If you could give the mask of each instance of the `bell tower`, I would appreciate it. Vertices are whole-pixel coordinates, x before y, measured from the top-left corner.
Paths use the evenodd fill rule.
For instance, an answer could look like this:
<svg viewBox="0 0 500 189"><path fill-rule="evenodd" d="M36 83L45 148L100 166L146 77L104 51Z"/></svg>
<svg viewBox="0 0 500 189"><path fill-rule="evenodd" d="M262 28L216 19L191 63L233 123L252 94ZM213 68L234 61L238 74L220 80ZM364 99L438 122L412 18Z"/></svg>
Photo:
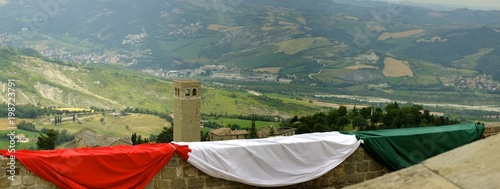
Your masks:
<svg viewBox="0 0 500 189"><path fill-rule="evenodd" d="M174 129L173 127L174 134L173 138L175 142L192 142L201 140L200 133L200 126L201 118L200 114L201 104L201 82L197 80L175 80L174 83Z"/></svg>

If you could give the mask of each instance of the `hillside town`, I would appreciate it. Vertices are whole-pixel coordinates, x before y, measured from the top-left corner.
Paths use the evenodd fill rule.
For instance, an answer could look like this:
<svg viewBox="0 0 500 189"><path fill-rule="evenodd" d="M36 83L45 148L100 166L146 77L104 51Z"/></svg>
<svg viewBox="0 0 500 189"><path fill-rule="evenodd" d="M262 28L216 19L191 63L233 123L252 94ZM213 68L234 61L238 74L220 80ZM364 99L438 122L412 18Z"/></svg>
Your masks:
<svg viewBox="0 0 500 189"><path fill-rule="evenodd" d="M476 76L469 76L457 75L453 75L447 78L443 83L444 86L459 87L457 88L468 90L478 90L493 91L497 91L500 87L500 82L494 80L492 76L486 75L482 74L484 75Z"/></svg>
<svg viewBox="0 0 500 189"><path fill-rule="evenodd" d="M228 68L222 65L207 65L194 69L168 70L158 69L160 70L150 70L152 69L141 70L146 73L162 77L171 78L191 78L195 77L202 76L208 77L214 79L227 79L231 80L254 81L264 81L284 83L289 83L297 77L294 75L287 75L284 77L279 76L277 73L272 73L264 71L238 68Z"/></svg>

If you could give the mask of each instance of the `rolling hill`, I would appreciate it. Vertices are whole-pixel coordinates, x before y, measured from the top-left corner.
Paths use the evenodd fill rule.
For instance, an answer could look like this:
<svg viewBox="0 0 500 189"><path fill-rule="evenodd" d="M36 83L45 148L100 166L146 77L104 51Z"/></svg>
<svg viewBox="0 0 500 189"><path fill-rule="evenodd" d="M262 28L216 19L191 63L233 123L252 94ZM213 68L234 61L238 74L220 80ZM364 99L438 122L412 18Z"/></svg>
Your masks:
<svg viewBox="0 0 500 189"><path fill-rule="evenodd" d="M65 63L48 59L28 49L0 48L0 71L4 74L0 75L0 100L6 102L8 94L7 80L14 79L16 85L10 88L15 90L16 104L30 104L47 107L82 108L97 107L97 108L122 110L128 107L168 113L173 112L172 82L159 77L153 76L116 65L96 64L81 65ZM244 89L228 90L213 87L203 84L202 113L210 114L249 115L249 114L270 115L285 117L307 114L323 108L319 105L304 103L298 100L282 99L278 97L257 96L249 93Z"/></svg>
<svg viewBox="0 0 500 189"><path fill-rule="evenodd" d="M128 0L68 1L49 1L22 0L18 1L6 1L0 5L0 19L5 22L0 27L0 44L21 48L32 48L45 57L64 62L71 62L77 64L24 65L18 61L15 65L19 72L17 76L31 72L38 73L21 82L21 87L25 87L24 101L32 103L87 106L92 103L105 107L145 107L161 111L168 109L156 103L168 102L168 89L158 87L156 82L166 82L160 78L135 73L127 68L140 71L151 70L160 75L173 71L198 68L207 65L223 65L229 69L244 72L277 68L276 77L288 79L290 84L283 85L270 82L243 82L231 80L215 80L208 77L197 77L202 80L252 88L268 92L286 94L310 94L332 93L379 96L406 100L459 102L468 97L486 94L484 104L495 103L500 89L500 61L498 56L500 33L500 11L485 11L464 9L448 10L435 10L422 7L373 1L321 0L314 1L298 0L254 0L250 1L234 0L169 0L165 1L155 0L145 2ZM257 110L273 111L264 104L265 99L248 99L225 98L210 106L210 111L220 111L223 102L234 101L231 105L223 105L240 113L259 111L245 109L251 101L260 100ZM27 57L25 61L35 62L42 59ZM384 60L397 60L403 64L388 63ZM438 95L442 93L454 93L452 97ZM120 86L131 86L125 89Z"/></svg>

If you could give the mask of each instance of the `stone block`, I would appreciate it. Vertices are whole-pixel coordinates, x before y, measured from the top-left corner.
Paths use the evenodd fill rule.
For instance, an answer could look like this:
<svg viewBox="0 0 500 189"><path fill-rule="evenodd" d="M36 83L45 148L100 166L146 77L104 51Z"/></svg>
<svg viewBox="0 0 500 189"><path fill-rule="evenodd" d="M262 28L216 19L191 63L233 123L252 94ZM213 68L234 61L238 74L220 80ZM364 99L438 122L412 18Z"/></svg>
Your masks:
<svg viewBox="0 0 500 189"><path fill-rule="evenodd" d="M347 163L343 166L345 166L345 173L347 174L351 174L356 172L356 168L355 165L357 164L353 163Z"/></svg>
<svg viewBox="0 0 500 189"><path fill-rule="evenodd" d="M161 178L164 179L173 179L177 177L177 168L169 167L165 168L163 168L160 173L161 173Z"/></svg>
<svg viewBox="0 0 500 189"><path fill-rule="evenodd" d="M0 177L0 188L8 188L11 186L11 182L13 182L6 177Z"/></svg>
<svg viewBox="0 0 500 189"><path fill-rule="evenodd" d="M359 147L358 150L357 150L346 159L347 162L359 162L363 161L364 157L364 153L363 152L359 150Z"/></svg>
<svg viewBox="0 0 500 189"><path fill-rule="evenodd" d="M54 186L53 183L50 182L40 177L37 177L35 178L36 182L37 185L46 186Z"/></svg>
<svg viewBox="0 0 500 189"><path fill-rule="evenodd" d="M54 186L46 186L35 185L27 187L27 189L59 189L58 187Z"/></svg>
<svg viewBox="0 0 500 189"><path fill-rule="evenodd" d="M178 163L180 167L182 167L193 166L185 160L183 159L179 159Z"/></svg>
<svg viewBox="0 0 500 189"><path fill-rule="evenodd" d="M33 176L23 176L23 184L26 186L30 186L35 184L35 177Z"/></svg>
<svg viewBox="0 0 500 189"><path fill-rule="evenodd" d="M384 169L385 167L379 163L375 161L370 161L369 166L369 170L372 171L379 171Z"/></svg>
<svg viewBox="0 0 500 189"><path fill-rule="evenodd" d="M342 175L338 177L336 177L335 182L336 183L340 185L345 185L347 182L347 175Z"/></svg>
<svg viewBox="0 0 500 189"><path fill-rule="evenodd" d="M356 163L356 171L357 173L368 172L369 168L369 163L367 162L360 162Z"/></svg>
<svg viewBox="0 0 500 189"><path fill-rule="evenodd" d="M179 163L179 159L175 158L177 159L171 158L169 162L167 163L166 167L176 167L179 165L178 161Z"/></svg>
<svg viewBox="0 0 500 189"><path fill-rule="evenodd" d="M183 170L184 176L189 177L193 177L197 176L197 174L198 170L194 167L192 166L188 166L190 167L184 167Z"/></svg>
<svg viewBox="0 0 500 189"><path fill-rule="evenodd" d="M205 181L206 183L206 187L219 187L223 185L224 181L224 180L218 178L212 177L206 177Z"/></svg>
<svg viewBox="0 0 500 189"><path fill-rule="evenodd" d="M22 184L23 177L21 176L16 176L14 181L11 181L7 179L7 181L11 182L11 186L10 184L11 187L16 186L21 186Z"/></svg>
<svg viewBox="0 0 500 189"><path fill-rule="evenodd" d="M171 182L171 188L174 189L179 189L186 188L185 180L183 179L173 179Z"/></svg>
<svg viewBox="0 0 500 189"><path fill-rule="evenodd" d="M358 174L350 174L346 175L347 177L347 181L350 183L359 183L365 180L365 174L361 173L356 173Z"/></svg>
<svg viewBox="0 0 500 189"><path fill-rule="evenodd" d="M189 177L188 182L187 188L197 189L202 188L204 187L205 183L205 179L201 178L190 178Z"/></svg>
<svg viewBox="0 0 500 189"><path fill-rule="evenodd" d="M343 163L341 164L333 169L333 171L330 171L334 173L334 176L344 175L345 173L345 163Z"/></svg>
<svg viewBox="0 0 500 189"><path fill-rule="evenodd" d="M171 186L171 184L170 180L167 180L162 179L158 180L155 180L154 183L154 188L163 189L172 189L176 187Z"/></svg>
<svg viewBox="0 0 500 189"><path fill-rule="evenodd" d="M320 178L319 180L318 178L319 186L324 187L330 186L332 183L332 179L328 178Z"/></svg>

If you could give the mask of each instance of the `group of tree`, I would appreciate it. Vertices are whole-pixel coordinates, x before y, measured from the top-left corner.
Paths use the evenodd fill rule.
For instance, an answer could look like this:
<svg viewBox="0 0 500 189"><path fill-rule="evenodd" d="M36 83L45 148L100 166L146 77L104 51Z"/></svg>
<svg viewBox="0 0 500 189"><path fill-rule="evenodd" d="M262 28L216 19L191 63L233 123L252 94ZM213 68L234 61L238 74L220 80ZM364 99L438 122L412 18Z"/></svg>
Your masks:
<svg viewBox="0 0 500 189"><path fill-rule="evenodd" d="M56 145L56 141L58 137L59 133L56 131L52 129L50 129L45 135L41 134L42 135L38 136L38 140L36 143L37 146L39 150L51 150L55 149Z"/></svg>
<svg viewBox="0 0 500 189"><path fill-rule="evenodd" d="M40 131L41 134L38 137L37 145L39 150L51 150L56 148L54 147L70 141L74 140L74 134L70 133L65 129L61 131L52 129L42 128ZM40 141L41 137L43 141L41 143ZM46 148L49 147L49 146L54 148Z"/></svg>
<svg viewBox="0 0 500 189"><path fill-rule="evenodd" d="M54 125L61 124L62 122L62 116L58 115L57 114L54 118Z"/></svg>
<svg viewBox="0 0 500 189"><path fill-rule="evenodd" d="M282 127L293 127L297 128L296 133L324 132L329 131L343 131L347 126L351 125L354 130L371 130L384 129L403 128L429 126L437 126L454 124L458 124L459 122L444 116L439 116L431 115L428 110L424 110L422 106L417 105L403 106L401 108L397 102L387 104L384 108L368 107L364 107L360 109L355 107L349 111L346 106L341 106L337 109L333 109L327 112L321 112L313 115L301 117L300 118L296 116L286 122L282 122Z"/></svg>
<svg viewBox="0 0 500 189"><path fill-rule="evenodd" d="M135 133L134 132L131 136L131 141L133 145L148 143L152 142L159 143L168 143L172 141L173 141L173 125L170 127L163 127L163 130L157 135L155 135L151 134L149 138L142 138L142 136Z"/></svg>
<svg viewBox="0 0 500 189"><path fill-rule="evenodd" d="M75 114L75 112L71 112L67 110L58 110L52 107L43 107L39 105L27 104L20 104L15 106L15 117L20 118L36 118L40 116L48 116L55 115L53 116L68 115ZM7 117L8 113L8 104L4 102L0 104L0 117ZM88 112L84 110L83 110L79 112Z"/></svg>
<svg viewBox="0 0 500 189"><path fill-rule="evenodd" d="M143 140L141 135L136 135L138 134L134 133L131 135L131 139L132 145L142 144L145 143L149 143L149 138L144 138Z"/></svg>
<svg viewBox="0 0 500 189"><path fill-rule="evenodd" d="M272 122L276 121L276 116L268 115L244 115L242 114L238 115L220 114L212 113L208 113L210 114L201 114L202 118L210 117L212 118L216 118L216 119L220 117L236 119L245 120L250 120L254 119L258 121L261 121Z"/></svg>
<svg viewBox="0 0 500 189"><path fill-rule="evenodd" d="M62 131L51 129L45 128L45 127L40 130L36 129L35 125L31 122L22 121L16 125L17 129L34 132L39 133L41 134L38 136L39 142L36 143L38 147L38 149L44 150L48 150L53 149L58 145L62 144L69 141L74 140L74 135L71 133L67 133L69 132L65 129L61 130ZM40 143L40 139L42 140Z"/></svg>
<svg viewBox="0 0 500 189"><path fill-rule="evenodd" d="M164 112L160 112L146 109L134 108L128 107L121 111L126 114L127 113L137 113L146 114L155 115L168 121L168 122L172 122L173 120L173 118L166 113Z"/></svg>

